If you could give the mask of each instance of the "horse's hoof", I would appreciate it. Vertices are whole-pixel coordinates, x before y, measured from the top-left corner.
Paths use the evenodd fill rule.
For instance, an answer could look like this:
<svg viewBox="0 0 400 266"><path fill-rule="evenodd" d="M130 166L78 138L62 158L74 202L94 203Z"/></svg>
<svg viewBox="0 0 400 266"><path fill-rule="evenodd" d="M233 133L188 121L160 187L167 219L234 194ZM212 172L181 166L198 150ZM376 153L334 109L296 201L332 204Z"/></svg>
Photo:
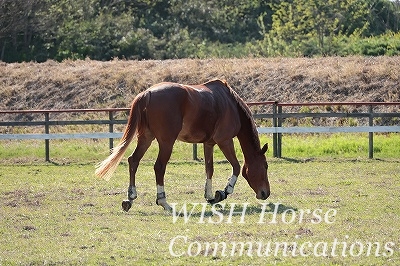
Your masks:
<svg viewBox="0 0 400 266"><path fill-rule="evenodd" d="M124 200L122 203L122 207L125 212L128 212L129 210L132 206L132 205L131 201L127 200Z"/></svg>
<svg viewBox="0 0 400 266"><path fill-rule="evenodd" d="M168 204L165 206L163 206L164 210L170 213L172 213L173 210L172 207L171 208Z"/></svg>
<svg viewBox="0 0 400 266"><path fill-rule="evenodd" d="M213 204L212 205L222 201L226 199L227 197L227 193L224 192L226 191L218 190L215 193L215 198L211 200L207 200L209 204Z"/></svg>
<svg viewBox="0 0 400 266"><path fill-rule="evenodd" d="M216 203L215 198L213 199L207 199L207 202L212 205Z"/></svg>
<svg viewBox="0 0 400 266"><path fill-rule="evenodd" d="M215 201L218 202L225 200L227 197L227 193L226 195L225 191L217 190L215 194Z"/></svg>

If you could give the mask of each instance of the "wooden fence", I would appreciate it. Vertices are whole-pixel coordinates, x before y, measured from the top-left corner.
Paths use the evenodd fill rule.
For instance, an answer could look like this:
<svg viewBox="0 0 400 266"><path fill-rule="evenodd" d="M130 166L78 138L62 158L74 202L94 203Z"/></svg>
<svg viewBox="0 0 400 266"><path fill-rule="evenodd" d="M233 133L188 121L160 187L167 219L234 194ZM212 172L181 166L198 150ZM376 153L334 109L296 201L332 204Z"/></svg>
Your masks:
<svg viewBox="0 0 400 266"><path fill-rule="evenodd" d="M260 134L272 134L273 138L273 156L278 158L282 157L282 133L327 133L350 132L369 132L369 158L373 158L373 133L380 132L400 132L400 128L399 124L392 126L378 126L374 125L374 118L400 118L400 112L374 112L374 106L400 106L400 102L329 102L307 103L283 103L269 101L265 102L248 102L248 106L261 106L265 108L272 108L268 111L253 114L255 120L260 119L272 119L272 127L259 127L257 129ZM107 109L76 109L54 110L0 110L0 114L14 114L16 115L43 114L43 120L37 121L0 121L0 127L33 126L44 126L44 133L40 134L0 134L0 140L11 139L19 140L30 139L43 139L45 142L45 157L46 161L50 161L50 139L73 139L96 138L109 138L109 144L110 150L113 146L113 139L122 137L122 132L114 132L114 125L119 124L126 124L127 119L114 119L116 112L128 112L130 108L109 108ZM327 118L331 117L342 118L368 118L368 126L335 126L331 127L327 126L296 127L283 127L284 119L291 118ZM321 107L342 106L368 106L368 112L335 112L331 111L327 112L284 112L284 108L292 107L306 107L317 106ZM68 125L108 125L108 132L74 133L50 133L51 126L65 126ZM50 119L50 114L65 113L102 113L108 114L108 119L94 120L54 120ZM197 145L193 144L193 159L197 159Z"/></svg>

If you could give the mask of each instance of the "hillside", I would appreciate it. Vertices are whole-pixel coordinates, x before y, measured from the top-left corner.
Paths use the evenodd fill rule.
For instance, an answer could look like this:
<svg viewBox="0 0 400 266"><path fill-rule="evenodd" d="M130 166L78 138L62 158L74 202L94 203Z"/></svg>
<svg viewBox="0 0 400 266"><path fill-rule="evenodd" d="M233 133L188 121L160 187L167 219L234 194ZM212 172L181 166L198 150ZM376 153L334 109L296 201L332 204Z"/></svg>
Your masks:
<svg viewBox="0 0 400 266"><path fill-rule="evenodd" d="M171 81L190 84L201 83L214 78L226 79L231 86L247 101L255 101L274 100L282 102L350 101L400 101L400 57L328 57L326 58L277 58L255 59L219 59L199 60L191 59L156 61L133 61L117 60L105 62L88 60L56 62L51 60L44 63L0 63L0 110L21 109L53 109L76 108L122 107L128 107L136 94L154 84L163 81ZM399 106L390 108L395 111L399 110Z"/></svg>

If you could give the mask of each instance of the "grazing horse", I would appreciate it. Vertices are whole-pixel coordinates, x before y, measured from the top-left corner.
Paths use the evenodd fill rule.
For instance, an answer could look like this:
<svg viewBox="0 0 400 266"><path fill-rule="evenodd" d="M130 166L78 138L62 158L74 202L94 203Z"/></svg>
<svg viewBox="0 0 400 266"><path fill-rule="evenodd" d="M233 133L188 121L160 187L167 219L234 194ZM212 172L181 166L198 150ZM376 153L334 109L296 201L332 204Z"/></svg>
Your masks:
<svg viewBox="0 0 400 266"><path fill-rule="evenodd" d="M244 155L244 165L242 169L242 174L256 194L257 199L267 199L270 194L270 188L267 173L268 164L264 155L268 148L267 143L261 148L255 124L249 109L244 102L225 81L213 80L200 85L184 85L175 83L165 82L153 86L137 95L133 101L128 122L120 142L113 150L112 154L96 167L95 175L106 179L110 178L123 156L128 146L136 135L137 137L137 147L128 159L129 164L130 184L128 190L128 200L124 200L122 204L123 209L127 211L131 208L133 200L137 198L135 179L136 172L140 161L154 139L158 141L159 151L154 167L156 179L157 193L156 203L166 210L171 210L171 206L167 203L164 188L164 174L176 139L191 143L203 143L206 175L205 190L205 198L209 203L214 204L225 199L227 195L232 193L237 179L240 173L240 166L234 151L233 137L237 137ZM232 174L224 191L217 190L214 196L212 191L213 161L213 147L217 144L232 167Z"/></svg>

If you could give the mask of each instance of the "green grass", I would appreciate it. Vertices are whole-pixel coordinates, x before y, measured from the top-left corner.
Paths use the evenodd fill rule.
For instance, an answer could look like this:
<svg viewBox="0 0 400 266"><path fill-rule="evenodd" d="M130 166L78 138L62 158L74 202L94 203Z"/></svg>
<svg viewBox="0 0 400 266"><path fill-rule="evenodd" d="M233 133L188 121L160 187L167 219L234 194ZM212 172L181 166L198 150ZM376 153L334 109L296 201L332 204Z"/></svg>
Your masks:
<svg viewBox="0 0 400 266"><path fill-rule="evenodd" d="M315 157L358 158L368 158L369 141L368 137L368 133L361 134L343 134L326 134L288 135L284 135L282 139L282 156L287 157L306 157L304 158ZM374 143L373 150L375 158L400 158L400 133L391 133L389 134L375 134L373 139Z"/></svg>
<svg viewBox="0 0 400 266"><path fill-rule="evenodd" d="M193 215L186 224L183 216L175 219L154 203L156 194L153 165L157 150L156 144L150 148L139 168L137 176L138 197L129 213L123 212L120 205L126 194L128 183L128 167L124 161L109 182L94 177L94 164L107 156L108 140L51 141L51 163L44 163L44 143L37 141L1 141L0 182L0 265L126 265L131 264L160 265L264 265L268 264L289 265L301 264L314 265L398 265L400 261L400 230L398 223L400 216L400 193L399 134L382 135L376 134L374 140L377 148L374 160L367 159L368 151L362 148L369 143L366 135L334 135L284 136L283 159L271 158L272 151L268 152L271 197L265 202L258 201L244 179L239 177L234 193L224 202L226 208L220 209L206 205L202 216L204 185L204 163L191 160L193 146L177 141L166 175L166 190L169 203L176 203L178 211L185 203L189 209L194 208ZM220 151L216 149L214 189L223 189L231 172ZM265 250L267 243L278 244L277 254L257 254L258 243ZM280 203L275 223L271 223L276 203ZM305 246L307 257L299 255L300 246ZM172 252L184 254L175 258L169 248L175 238ZM234 204L236 214L229 218L230 207ZM262 142L272 143L270 136L262 136ZM239 246L233 248L235 243L244 245L242 257ZM337 250L332 254L332 245L337 241ZM316 211L318 215L307 214L307 210ZM224 254L221 248L224 242L227 246ZM372 243L372 251L368 253L368 244ZM323 219L326 212L328 217L329 224ZM200 145L198 153L202 158L202 149ZM238 214L245 209L245 216ZM259 224L262 214L265 219ZM283 248L287 244L286 254ZM324 244L327 251L324 255Z"/></svg>
<svg viewBox="0 0 400 266"><path fill-rule="evenodd" d="M264 265L268 264L289 265L301 264L314 265L398 265L400 261L400 229L398 225L400 209L398 202L400 195L400 165L397 160L333 159L329 161L317 160L296 163L283 159L270 159L269 176L272 194L266 202L265 223L259 223L263 202L257 200L244 179L239 178L235 191L225 202L227 208L219 211L224 215L221 223L210 223L208 219L219 221L220 216L212 213L211 205L206 207L204 223L201 223L201 206L196 206L194 216L185 224L183 217L174 222L173 217L155 205L155 185L152 159L148 158L139 166L137 184L139 196L129 213L122 212L120 205L125 198L128 181L126 163L121 164L113 178L108 182L94 178L94 164L73 162L63 165L48 163L15 164L4 163L0 164L0 201L2 205L0 212L0 265L77 265L166 265L249 265ZM184 162L177 158L167 166L166 189L169 203L176 203L179 209L185 204L190 207L203 202L204 176L204 167L202 163L192 161ZM277 255L257 256L255 244L261 242L264 246L268 243L289 243L288 254L297 246L305 245L308 257L284 255L281 248ZM229 164L221 162L215 165L214 189L222 189L231 171ZM337 215L329 218L332 224L306 214L300 222L300 212L308 210L321 210L322 214L334 209ZM213 248L205 257L207 243L226 243L228 248L224 256L218 249L212 257ZM232 223L228 223L230 206L236 202L235 212L243 210L243 204L248 203L243 223L239 214L232 216ZM332 256L330 248L335 240L348 245L343 256L339 250ZM246 243L243 256L239 256L238 250L230 257L232 243ZM379 244L378 254L367 255L366 247L369 242ZM185 254L174 258L169 249L172 239L180 236L187 237L187 243L180 237L173 246L173 252ZM277 216L277 223L271 223L274 203L281 203ZM365 247L359 256L351 256L349 249L353 244L353 254L358 254L360 244ZM322 255L324 242L330 251ZM189 252L196 253L199 246L200 255L188 256L190 246ZM338 250L343 248L345 244L338 244ZM314 246L318 246L314 255ZM254 256L249 257L247 251ZM389 251L383 246L388 245ZM254 245L252 250L249 243Z"/></svg>
<svg viewBox="0 0 400 266"><path fill-rule="evenodd" d="M282 136L282 156L285 158L303 159L318 158L368 158L368 134L305 134L301 135L287 134ZM97 162L103 160L108 154L108 139L93 140L91 139L83 140L50 140L50 158L53 163L62 164L73 162ZM0 152L2 162L7 162L11 163L20 162L27 163L44 161L45 155L45 148L43 140L5 141L0 141ZM374 134L374 158L393 159L400 158L400 133L392 133L388 134ZM171 161L187 161L192 159L192 145L177 141L175 145ZM144 157L145 161L153 161L157 154L158 148L155 141ZM271 157L273 153L272 148L272 135L262 135L261 140L262 144L268 142L270 147L266 157ZM221 151L217 147L215 150L215 160L220 161L225 160ZM242 158L240 147L237 140L235 144L238 157ZM198 145L198 157L203 159L203 154L202 145ZM135 144L133 143L127 153L127 156L134 150ZM113 142L117 144L118 140Z"/></svg>

